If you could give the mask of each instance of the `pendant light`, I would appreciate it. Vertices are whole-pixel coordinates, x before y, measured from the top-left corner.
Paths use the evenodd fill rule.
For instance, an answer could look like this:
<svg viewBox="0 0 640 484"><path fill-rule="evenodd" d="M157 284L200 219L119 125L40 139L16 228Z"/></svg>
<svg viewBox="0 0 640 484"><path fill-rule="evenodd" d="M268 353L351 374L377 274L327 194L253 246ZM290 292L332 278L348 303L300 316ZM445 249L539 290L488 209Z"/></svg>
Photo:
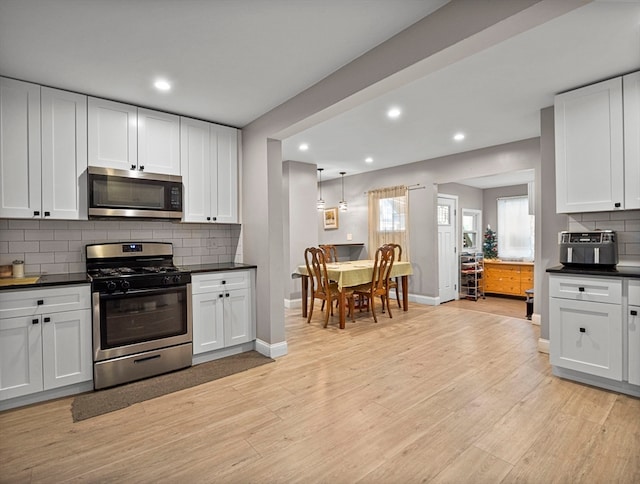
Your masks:
<svg viewBox="0 0 640 484"><path fill-rule="evenodd" d="M339 203L339 210L342 211L347 211L347 202L345 201L344 192L344 176L347 172L340 172L340 174L342 178L342 195L341 200Z"/></svg>
<svg viewBox="0 0 640 484"><path fill-rule="evenodd" d="M317 211L321 211L325 209L325 202L322 197L322 174L323 168L318 168L319 176L320 180L319 181L319 195L320 195L317 201Z"/></svg>

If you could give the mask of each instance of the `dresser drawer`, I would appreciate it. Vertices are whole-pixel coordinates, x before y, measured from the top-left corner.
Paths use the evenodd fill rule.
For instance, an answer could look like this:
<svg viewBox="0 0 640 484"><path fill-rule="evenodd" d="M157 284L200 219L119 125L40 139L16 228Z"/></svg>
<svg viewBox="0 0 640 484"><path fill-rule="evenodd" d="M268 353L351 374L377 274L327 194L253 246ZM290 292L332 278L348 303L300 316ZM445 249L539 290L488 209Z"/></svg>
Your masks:
<svg viewBox="0 0 640 484"><path fill-rule="evenodd" d="M585 277L576 277L551 275L549 289L551 298L557 298L570 299L580 301L600 302L614 304L621 304L622 300L622 280L613 278Z"/></svg>
<svg viewBox="0 0 640 484"><path fill-rule="evenodd" d="M91 302L90 285L72 286L70 285L52 288L2 291L0 295L0 318L18 317L77 310L91 308Z"/></svg>

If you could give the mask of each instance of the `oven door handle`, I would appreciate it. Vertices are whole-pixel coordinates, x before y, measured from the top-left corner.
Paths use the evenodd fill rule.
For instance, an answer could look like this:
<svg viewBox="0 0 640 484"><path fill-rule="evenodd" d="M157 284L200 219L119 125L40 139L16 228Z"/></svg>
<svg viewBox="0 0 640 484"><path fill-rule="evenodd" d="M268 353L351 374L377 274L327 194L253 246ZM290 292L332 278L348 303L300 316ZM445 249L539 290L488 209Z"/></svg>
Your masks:
<svg viewBox="0 0 640 484"><path fill-rule="evenodd" d="M141 296L157 294L169 293L173 292L186 291L187 288L186 285L182 285L178 286L174 286L159 288L143 289L139 289L129 290L125 292L111 293L100 293L100 299L105 300L114 299L118 299L123 297L132 296Z"/></svg>

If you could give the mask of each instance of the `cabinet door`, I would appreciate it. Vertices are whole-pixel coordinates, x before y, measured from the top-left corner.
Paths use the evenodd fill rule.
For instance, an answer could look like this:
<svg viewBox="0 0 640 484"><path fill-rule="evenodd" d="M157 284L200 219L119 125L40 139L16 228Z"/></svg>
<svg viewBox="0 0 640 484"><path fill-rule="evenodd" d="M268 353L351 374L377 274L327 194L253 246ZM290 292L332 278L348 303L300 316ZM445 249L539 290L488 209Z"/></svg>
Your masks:
<svg viewBox="0 0 640 484"><path fill-rule="evenodd" d="M582 301L568 300L551 297L549 311L550 323L550 359L552 365L606 378L618 381L622 381L622 314L620 305Z"/></svg>
<svg viewBox="0 0 640 484"><path fill-rule="evenodd" d="M137 169L137 107L125 104L91 97L88 100L88 165L126 170Z"/></svg>
<svg viewBox="0 0 640 484"><path fill-rule="evenodd" d="M188 118L181 118L181 170L184 188L184 206L183 221L205 223L212 218L211 197L214 188L211 182L212 170L215 170L215 159L212 163L211 154L210 123Z"/></svg>
<svg viewBox="0 0 640 484"><path fill-rule="evenodd" d="M623 120L622 103L622 82L620 77L559 95L555 99L556 185L556 210L560 213L607 211L623 208L624 202Z"/></svg>
<svg viewBox="0 0 640 484"><path fill-rule="evenodd" d="M194 354L198 354L222 348L224 345L224 295L220 292L208 292L210 293L196 294L192 295L193 313L193 350Z"/></svg>
<svg viewBox="0 0 640 484"><path fill-rule="evenodd" d="M217 140L217 178L216 182L217 190L217 208L215 211L216 221L220 223L238 223L238 134L235 128L220 126L214 126Z"/></svg>
<svg viewBox="0 0 640 484"><path fill-rule="evenodd" d="M83 310L46 314L42 315L42 349L44 390L92 380L92 354L91 311L87 309Z"/></svg>
<svg viewBox="0 0 640 484"><path fill-rule="evenodd" d="M628 325L628 383L636 385L640 385L640 306L629 306Z"/></svg>
<svg viewBox="0 0 640 484"><path fill-rule="evenodd" d="M625 209L636 209L640 208L640 72L636 72L623 77L624 119L624 147L625 169Z"/></svg>
<svg viewBox="0 0 640 484"><path fill-rule="evenodd" d="M86 177L87 159L87 97L83 95L42 87L41 95L42 137L42 206L43 216L57 219L87 219Z"/></svg>
<svg viewBox="0 0 640 484"><path fill-rule="evenodd" d="M180 175L180 117L171 114L138 108L138 168L147 172L174 175Z"/></svg>
<svg viewBox="0 0 640 484"><path fill-rule="evenodd" d="M25 218L40 217L41 209L41 146L40 117L40 87L37 85L0 77L0 173L0 217L15 218Z"/></svg>
<svg viewBox="0 0 640 484"><path fill-rule="evenodd" d="M42 346L40 316L24 316L20 317L0 319L0 400L7 399L42 391L43 387Z"/></svg>
<svg viewBox="0 0 640 484"><path fill-rule="evenodd" d="M224 339L225 347L231 346L247 342L252 340L251 321L251 297L249 289L240 289L231 291L225 292L224 323Z"/></svg>

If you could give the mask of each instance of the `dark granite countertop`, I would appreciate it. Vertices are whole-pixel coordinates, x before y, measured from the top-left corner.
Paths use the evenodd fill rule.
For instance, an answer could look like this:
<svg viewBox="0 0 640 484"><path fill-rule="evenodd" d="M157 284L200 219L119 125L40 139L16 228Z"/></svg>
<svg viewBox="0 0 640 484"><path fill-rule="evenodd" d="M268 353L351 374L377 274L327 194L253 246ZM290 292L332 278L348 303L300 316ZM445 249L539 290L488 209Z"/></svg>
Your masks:
<svg viewBox="0 0 640 484"><path fill-rule="evenodd" d="M229 262L224 263L213 263L207 264L185 265L179 266L183 269L189 271L192 273L214 272L235 270L250 269L254 269L258 267L256 265L239 263Z"/></svg>
<svg viewBox="0 0 640 484"><path fill-rule="evenodd" d="M626 266L618 265L613 268L605 268L594 266L572 266L568 267L561 265L552 267L548 268L547 267L546 272L550 273L576 275L587 275L594 276L615 277L640 278L640 266Z"/></svg>
<svg viewBox="0 0 640 484"><path fill-rule="evenodd" d="M0 290L30 289L54 286L68 285L89 283L90 281L86 273L53 274L40 275L36 282L25 284L12 284L0 286ZM28 274L24 278L36 277L38 275Z"/></svg>

